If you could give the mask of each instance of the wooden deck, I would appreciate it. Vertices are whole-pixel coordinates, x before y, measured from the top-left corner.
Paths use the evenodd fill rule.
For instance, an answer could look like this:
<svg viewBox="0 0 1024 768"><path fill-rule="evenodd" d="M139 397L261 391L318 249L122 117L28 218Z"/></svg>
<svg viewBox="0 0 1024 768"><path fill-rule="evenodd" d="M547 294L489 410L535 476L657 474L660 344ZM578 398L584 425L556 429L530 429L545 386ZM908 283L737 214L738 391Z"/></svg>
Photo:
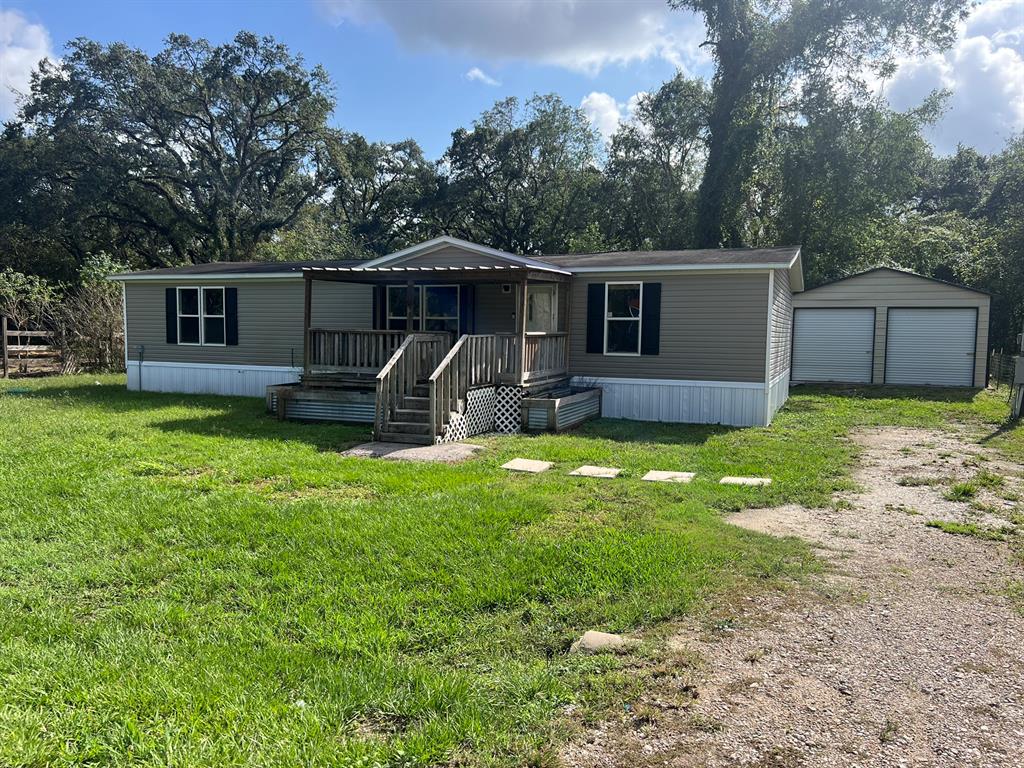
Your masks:
<svg viewBox="0 0 1024 768"><path fill-rule="evenodd" d="M371 330L312 328L307 333L304 370L299 386L277 387L268 393L268 408L282 418L314 418L316 414L345 413L359 421L373 421L377 439L410 442L431 442L443 435L452 415L461 411L470 390L490 386L519 386L531 393L568 380L568 334L467 334L452 343L450 334ZM372 420L366 405L372 404Z"/></svg>

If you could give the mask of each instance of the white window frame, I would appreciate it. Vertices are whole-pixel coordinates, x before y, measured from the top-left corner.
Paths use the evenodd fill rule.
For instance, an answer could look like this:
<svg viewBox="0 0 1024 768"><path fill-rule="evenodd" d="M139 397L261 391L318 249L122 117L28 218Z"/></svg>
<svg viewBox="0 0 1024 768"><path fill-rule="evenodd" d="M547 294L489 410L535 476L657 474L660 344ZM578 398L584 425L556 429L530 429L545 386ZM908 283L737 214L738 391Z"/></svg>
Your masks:
<svg viewBox="0 0 1024 768"><path fill-rule="evenodd" d="M227 338L227 313L226 290L224 286L203 286L200 292L200 336L202 345L207 346L226 346ZM207 342L205 336L206 318L222 320L223 326L223 342ZM219 290L222 295L222 313L207 315L205 307L205 293L208 291L214 291Z"/></svg>
<svg viewBox="0 0 1024 768"><path fill-rule="evenodd" d="M176 304L177 342L178 345L192 346L202 346L202 292L200 286L178 286L175 295ZM182 340L181 321L183 317L188 318L196 318L198 327L198 342L186 342ZM196 300L197 306L196 314L182 314L182 304L180 296L183 290L194 290L197 296Z"/></svg>
<svg viewBox="0 0 1024 768"><path fill-rule="evenodd" d="M643 281L613 281L605 283L604 312L604 339L603 354L607 356L623 356L632 357L641 355L642 343L643 292ZM639 290L639 299L638 314L636 318L610 318L608 307L609 286L636 286ZM638 327L637 342L637 352L608 352L608 332L609 322L636 322Z"/></svg>
<svg viewBox="0 0 1024 768"><path fill-rule="evenodd" d="M547 333L555 333L559 332L559 317L558 306L560 293L556 284L536 284L527 286L527 312L526 325L529 325L529 312L530 308L529 299L531 291L541 290L552 294L550 325L552 326L550 331L526 331L527 335L543 335Z"/></svg>
<svg viewBox="0 0 1024 768"><path fill-rule="evenodd" d="M176 302L177 345L190 346L214 346L221 347L226 346L227 335L226 314L226 290L224 286L207 286L190 285L186 286L176 286L175 298ZM206 342L205 337L205 321L207 317L214 319L220 319L224 324L224 342ZM223 313L218 315L206 315L205 310L205 291L219 290L222 294L222 301ZM181 322L182 318L197 318L199 330L199 342L182 342ZM195 290L197 294L197 314L183 314L181 310L182 304L179 293L184 290Z"/></svg>

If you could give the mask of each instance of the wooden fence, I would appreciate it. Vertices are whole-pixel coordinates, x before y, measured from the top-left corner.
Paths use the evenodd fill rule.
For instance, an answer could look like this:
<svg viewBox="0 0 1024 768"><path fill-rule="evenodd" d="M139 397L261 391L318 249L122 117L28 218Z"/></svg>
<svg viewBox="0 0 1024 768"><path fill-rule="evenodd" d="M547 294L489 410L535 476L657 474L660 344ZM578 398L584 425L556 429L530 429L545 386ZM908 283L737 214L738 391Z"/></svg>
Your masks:
<svg viewBox="0 0 1024 768"><path fill-rule="evenodd" d="M60 351L50 344L53 334L49 331L26 329L16 329L11 326L7 317L0 317L0 375L5 378L9 376L12 365L12 357L19 370L26 370L28 362L48 359L56 363L60 357Z"/></svg>

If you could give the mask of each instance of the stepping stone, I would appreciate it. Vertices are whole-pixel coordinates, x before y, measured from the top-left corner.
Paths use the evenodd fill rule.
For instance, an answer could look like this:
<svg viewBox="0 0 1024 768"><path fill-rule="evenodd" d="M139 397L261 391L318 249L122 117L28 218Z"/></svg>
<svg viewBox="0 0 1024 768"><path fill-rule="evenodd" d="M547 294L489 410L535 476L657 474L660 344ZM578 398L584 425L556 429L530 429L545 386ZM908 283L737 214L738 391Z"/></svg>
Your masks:
<svg viewBox="0 0 1024 768"><path fill-rule="evenodd" d="M751 486L765 486L772 483L771 478L745 477L726 476L720 480L720 484Z"/></svg>
<svg viewBox="0 0 1024 768"><path fill-rule="evenodd" d="M620 635L589 630L571 645L569 653L574 654L582 653L591 654L606 652L622 653L638 646L640 642L636 639L624 637Z"/></svg>
<svg viewBox="0 0 1024 768"><path fill-rule="evenodd" d="M584 465L569 473L571 476L578 476L600 478L614 478L618 476L622 470L620 468L604 467L588 465Z"/></svg>
<svg viewBox="0 0 1024 768"><path fill-rule="evenodd" d="M696 474L692 472L679 472L671 471L651 470L644 475L642 480L659 482L682 483L690 483Z"/></svg>
<svg viewBox="0 0 1024 768"><path fill-rule="evenodd" d="M516 458L502 465L502 468L513 471L533 473L539 473L547 470L552 466L552 462L533 460L520 458Z"/></svg>

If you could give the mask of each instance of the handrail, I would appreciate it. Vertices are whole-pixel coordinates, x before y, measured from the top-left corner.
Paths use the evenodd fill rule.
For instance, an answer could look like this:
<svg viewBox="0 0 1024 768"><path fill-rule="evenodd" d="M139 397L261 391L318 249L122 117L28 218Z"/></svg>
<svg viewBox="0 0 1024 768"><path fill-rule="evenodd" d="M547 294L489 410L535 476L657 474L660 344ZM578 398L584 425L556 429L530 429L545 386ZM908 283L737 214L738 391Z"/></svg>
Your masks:
<svg viewBox="0 0 1024 768"><path fill-rule="evenodd" d="M458 409L458 403L466 398L470 389L497 384L498 379L497 336L491 335L463 335L448 352L428 379L429 391L429 422L434 435L442 436L449 414Z"/></svg>
<svg viewBox="0 0 1024 768"><path fill-rule="evenodd" d="M431 370L435 367L440 346L448 340L448 334L411 333L407 336L376 375L375 422L375 432L378 438L385 432L389 431L393 410L405 406L405 398L413 396L415 388L425 371Z"/></svg>

